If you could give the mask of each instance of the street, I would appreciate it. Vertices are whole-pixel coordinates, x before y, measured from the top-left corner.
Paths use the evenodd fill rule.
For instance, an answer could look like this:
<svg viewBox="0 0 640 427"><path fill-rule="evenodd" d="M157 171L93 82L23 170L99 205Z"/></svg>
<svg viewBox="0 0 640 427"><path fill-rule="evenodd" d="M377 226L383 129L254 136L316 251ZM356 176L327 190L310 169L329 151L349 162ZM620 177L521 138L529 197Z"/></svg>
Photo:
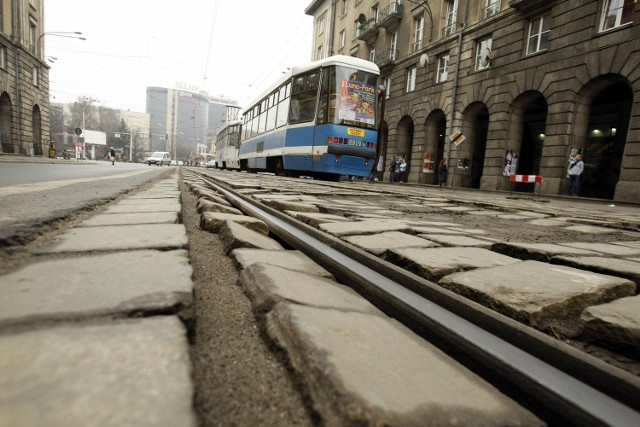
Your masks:
<svg viewBox="0 0 640 427"><path fill-rule="evenodd" d="M16 163L0 162L0 246L10 245L13 240L29 241L31 236L42 233L43 228L78 212L100 205L134 189L170 171L169 167L151 167L141 164L117 163L113 165L109 162L98 162L76 164L72 162L46 163Z"/></svg>

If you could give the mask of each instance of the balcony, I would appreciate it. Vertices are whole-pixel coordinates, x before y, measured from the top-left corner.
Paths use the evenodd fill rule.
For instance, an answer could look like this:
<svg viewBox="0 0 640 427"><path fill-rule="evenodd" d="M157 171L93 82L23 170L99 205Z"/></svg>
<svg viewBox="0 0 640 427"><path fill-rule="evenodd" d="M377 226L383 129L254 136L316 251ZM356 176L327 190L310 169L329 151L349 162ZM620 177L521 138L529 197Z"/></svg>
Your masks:
<svg viewBox="0 0 640 427"><path fill-rule="evenodd" d="M379 32L378 26L376 22L376 18L371 18L362 24L358 26L359 32L356 39L364 41L369 44L373 42L377 36Z"/></svg>
<svg viewBox="0 0 640 427"><path fill-rule="evenodd" d="M390 4L390 5L379 11L378 26L384 28L388 28L398 23L402 19L403 9L403 5L394 2Z"/></svg>
<svg viewBox="0 0 640 427"><path fill-rule="evenodd" d="M411 45L411 53L414 53L419 51L422 50L423 45L423 41L421 40L416 42Z"/></svg>
<svg viewBox="0 0 640 427"><path fill-rule="evenodd" d="M456 24L455 22L448 25L443 29L443 38L449 37L449 36L453 35L456 31Z"/></svg>
<svg viewBox="0 0 640 427"><path fill-rule="evenodd" d="M487 19L495 15L500 12L500 1L497 2L492 4L488 6L484 9L484 19Z"/></svg>
<svg viewBox="0 0 640 427"><path fill-rule="evenodd" d="M386 68L390 68L394 65L396 61L399 56L399 51L396 49L390 49L376 54L374 61L377 66L382 70Z"/></svg>
<svg viewBox="0 0 640 427"><path fill-rule="evenodd" d="M527 13L537 8L542 8L542 7L550 9L552 5L557 2L554 0L509 0L509 6L517 10L522 13Z"/></svg>

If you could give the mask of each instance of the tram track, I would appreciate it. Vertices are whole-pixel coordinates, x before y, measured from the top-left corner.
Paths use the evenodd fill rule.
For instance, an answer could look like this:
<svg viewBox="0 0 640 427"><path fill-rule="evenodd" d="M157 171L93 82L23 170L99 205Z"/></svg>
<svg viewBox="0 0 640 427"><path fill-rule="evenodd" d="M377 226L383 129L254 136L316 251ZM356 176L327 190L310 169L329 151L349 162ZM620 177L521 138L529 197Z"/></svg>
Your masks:
<svg viewBox="0 0 640 427"><path fill-rule="evenodd" d="M349 286L368 299L388 315L399 320L419 335L434 344L552 425L640 425L640 404L635 397L640 393L640 382L634 377L568 345L444 289L437 285L277 211L237 192L207 175L198 174L207 184L245 214L258 218L267 224L271 234L291 247L301 251L335 276L338 281Z"/></svg>

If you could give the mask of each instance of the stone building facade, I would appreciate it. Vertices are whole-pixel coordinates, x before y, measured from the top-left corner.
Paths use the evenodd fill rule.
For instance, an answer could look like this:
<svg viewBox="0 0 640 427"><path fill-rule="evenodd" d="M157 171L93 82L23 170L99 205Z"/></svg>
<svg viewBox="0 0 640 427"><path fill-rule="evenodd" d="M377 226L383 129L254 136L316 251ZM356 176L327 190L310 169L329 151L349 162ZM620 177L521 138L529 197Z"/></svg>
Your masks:
<svg viewBox="0 0 640 427"><path fill-rule="evenodd" d="M43 52L44 20L43 0L3 0L0 5L0 153L33 156L47 156L50 144L49 99L49 68L46 63Z"/></svg>
<svg viewBox="0 0 640 427"><path fill-rule="evenodd" d="M314 0L304 12L314 17L313 55L317 59L335 54L351 55L377 62L381 70L381 83L385 83L384 115L380 125L386 169L391 158L405 157L409 164L409 182L436 183L435 166L445 157L449 166L448 185L489 190L534 191L534 184L510 182L509 174L542 176L541 194L566 194L568 160L578 153L582 154L585 165L580 196L636 202L640 199L640 4L632 0L441 0L432 1ZM450 138L457 134L464 135L455 142Z"/></svg>

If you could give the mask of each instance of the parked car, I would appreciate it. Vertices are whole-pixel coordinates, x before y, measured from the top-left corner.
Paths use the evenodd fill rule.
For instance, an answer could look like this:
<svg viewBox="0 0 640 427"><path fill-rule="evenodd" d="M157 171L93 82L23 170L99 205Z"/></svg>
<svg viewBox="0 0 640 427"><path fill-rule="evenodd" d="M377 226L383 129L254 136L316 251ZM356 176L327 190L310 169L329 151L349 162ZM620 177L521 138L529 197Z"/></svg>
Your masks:
<svg viewBox="0 0 640 427"><path fill-rule="evenodd" d="M210 160L205 164L205 168L216 168L216 161L214 160Z"/></svg>
<svg viewBox="0 0 640 427"><path fill-rule="evenodd" d="M145 159L145 163L149 165L156 164L154 165L162 166L166 164L167 166L171 165L171 156L169 152L154 152L152 155Z"/></svg>

